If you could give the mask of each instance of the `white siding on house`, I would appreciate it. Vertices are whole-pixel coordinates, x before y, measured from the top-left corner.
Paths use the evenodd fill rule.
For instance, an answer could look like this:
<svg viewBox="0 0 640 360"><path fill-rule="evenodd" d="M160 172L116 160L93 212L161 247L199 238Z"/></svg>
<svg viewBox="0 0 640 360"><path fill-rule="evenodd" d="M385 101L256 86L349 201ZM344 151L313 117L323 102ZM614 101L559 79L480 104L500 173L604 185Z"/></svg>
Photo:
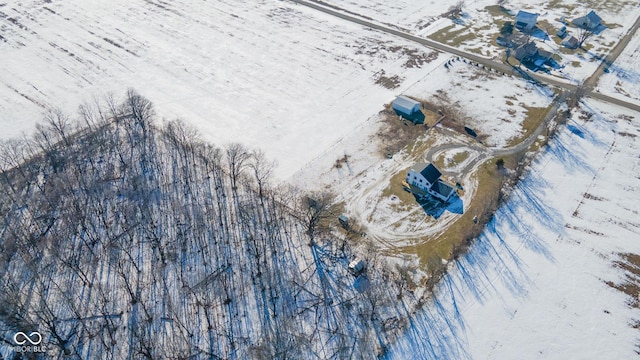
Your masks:
<svg viewBox="0 0 640 360"><path fill-rule="evenodd" d="M427 191L432 184L429 183L420 173L421 172L416 171L412 168L407 175L406 179L408 183L417 187L423 190Z"/></svg>

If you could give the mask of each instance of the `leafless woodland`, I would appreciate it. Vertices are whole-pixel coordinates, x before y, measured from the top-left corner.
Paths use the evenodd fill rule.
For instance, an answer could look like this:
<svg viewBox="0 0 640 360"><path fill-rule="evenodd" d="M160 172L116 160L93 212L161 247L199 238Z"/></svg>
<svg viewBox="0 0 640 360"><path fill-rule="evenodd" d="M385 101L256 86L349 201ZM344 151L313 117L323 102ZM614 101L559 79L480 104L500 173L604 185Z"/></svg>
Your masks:
<svg viewBox="0 0 640 360"><path fill-rule="evenodd" d="M114 359L137 358L160 359L234 359L369 358L382 355L418 302L399 277L385 269L372 253L361 253L372 265L354 288L355 278L345 270L355 248L327 225L333 216L327 194L303 194L292 186L276 185L269 179L274 165L259 151L253 151L239 144L231 144L222 149L200 140L196 132L178 121L156 124L152 103L130 89L122 102L109 98L81 106L78 118L72 121L60 112L50 111L32 137L0 143L0 358L15 358L12 336L17 331L40 331L47 352L40 358Z"/></svg>

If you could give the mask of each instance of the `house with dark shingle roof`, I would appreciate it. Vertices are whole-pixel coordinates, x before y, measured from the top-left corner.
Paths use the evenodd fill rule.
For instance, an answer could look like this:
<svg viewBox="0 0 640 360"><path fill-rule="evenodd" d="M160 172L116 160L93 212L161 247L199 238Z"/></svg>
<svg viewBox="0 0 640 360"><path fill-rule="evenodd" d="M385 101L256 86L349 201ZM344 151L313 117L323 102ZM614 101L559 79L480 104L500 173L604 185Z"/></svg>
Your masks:
<svg viewBox="0 0 640 360"><path fill-rule="evenodd" d="M534 59L538 53L537 45L533 42L529 42L518 47L515 52L514 56L517 60L521 62Z"/></svg>
<svg viewBox="0 0 640 360"><path fill-rule="evenodd" d="M442 173L432 164L417 163L407 174L406 179L407 183L411 185L412 189L417 187L417 191L412 191L417 195L421 197L427 193L446 202L455 192L455 188L440 179ZM415 169L420 169L419 171Z"/></svg>

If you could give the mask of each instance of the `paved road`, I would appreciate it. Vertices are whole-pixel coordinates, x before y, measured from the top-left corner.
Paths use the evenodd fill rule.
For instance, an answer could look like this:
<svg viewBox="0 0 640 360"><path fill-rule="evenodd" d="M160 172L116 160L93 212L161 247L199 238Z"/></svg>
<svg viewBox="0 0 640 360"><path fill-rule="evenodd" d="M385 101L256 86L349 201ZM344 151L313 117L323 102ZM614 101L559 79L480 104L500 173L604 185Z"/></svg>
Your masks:
<svg viewBox="0 0 640 360"><path fill-rule="evenodd" d="M293 2L360 25L387 33L438 50L459 56L501 72L519 76L526 79L531 78L541 83L550 85L574 92L576 91L578 85L527 71L521 71L508 64L501 63L488 58L467 52L429 39L416 36L409 33L378 24L356 16L347 14L324 6L314 2L306 0L289 0ZM631 29L612 51L589 79L584 84L592 86L596 82L605 66L609 66L618 56L640 25L640 18L638 18ZM640 112L640 105L636 103L619 99L596 92L590 88L586 88L586 95L603 101L608 102Z"/></svg>
<svg viewBox="0 0 640 360"><path fill-rule="evenodd" d="M607 68L613 64L620 54L626 47L633 36L640 27L640 17L638 17L626 35L622 38L605 58L601 63L594 73L584 82L584 86L591 91L596 84L599 78L603 73L605 68Z"/></svg>

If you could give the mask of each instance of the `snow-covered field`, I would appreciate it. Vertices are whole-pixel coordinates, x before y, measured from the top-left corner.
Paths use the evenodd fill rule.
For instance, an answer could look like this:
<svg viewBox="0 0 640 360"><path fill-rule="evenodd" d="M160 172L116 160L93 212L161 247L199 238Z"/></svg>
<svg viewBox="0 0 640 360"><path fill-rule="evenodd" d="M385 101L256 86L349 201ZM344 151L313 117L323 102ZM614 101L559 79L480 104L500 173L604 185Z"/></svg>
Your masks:
<svg viewBox="0 0 640 360"><path fill-rule="evenodd" d="M533 85L521 79L499 74L458 61L452 60L448 69L443 66L436 69L433 73L417 82L404 92L407 95L433 102L437 102L438 97L448 99L449 103L467 117L465 124L475 129L478 134L486 138L485 143L490 146L501 147L509 146L511 142L521 138L524 132L523 125L527 117L528 108L547 108L550 104L554 95L553 91Z"/></svg>
<svg viewBox="0 0 640 360"><path fill-rule="evenodd" d="M304 7L285 2L185 1L127 1L91 2L79 0L52 3L31 0L0 4L0 125L2 138L30 131L46 107L59 107L67 113L74 113L80 101L102 96L111 91L118 97L131 86L154 103L160 117L171 119L178 117L196 126L210 140L221 145L233 141L264 149L269 157L279 159L278 176L285 178L379 110L415 78L423 76L442 61L433 58L415 63L416 59L431 54L430 50L339 20ZM390 89L374 83L383 75L394 79L398 88Z"/></svg>
<svg viewBox="0 0 640 360"><path fill-rule="evenodd" d="M403 340L390 349L390 358L406 358L407 354L421 353L429 358L448 359L637 359L640 339L636 325L640 318L637 308L631 306L636 300L604 283L620 284L630 279L613 263L621 260L619 253L640 253L640 223L637 216L640 199L639 118L640 114L622 110L606 104L588 101L532 166L525 180L516 187L507 203L499 209L494 219L467 254L450 265L450 272L439 285L434 299L419 313ZM594 114L588 122L584 120L587 113Z"/></svg>
<svg viewBox="0 0 640 360"><path fill-rule="evenodd" d="M539 14L538 27L549 34L550 39L545 41L535 39L538 47L556 53L562 57L561 65L567 66L561 71L552 71L553 75L577 82L587 78L597 67L600 59L608 53L619 38L625 34L640 13L637 1L622 0L601 2L592 0L586 1L557 1L551 0L534 3L522 0L509 1L504 4L506 12L499 9L495 1L466 2L463 7L463 15L455 21L441 16L456 2L442 1L419 2L410 0L391 2L360 0L326 0L324 2L381 23L402 28L417 35L427 37L475 53L489 57L504 58L504 48L498 46L495 40L499 33L500 27L506 21L514 21L515 15L520 9ZM588 51L571 51L559 46L560 41L555 35L556 31L562 27L561 19L571 20L585 15L593 8L610 28L588 40L585 44ZM568 26L569 33L577 36L577 29Z"/></svg>
<svg viewBox="0 0 640 360"><path fill-rule="evenodd" d="M399 93L426 99L442 91L468 115L479 132L488 134L488 145L503 147L520 134L527 107L547 107L552 99L519 80L500 76L472 78L484 71L456 61L449 71L442 64L451 58L402 40L357 26L293 3L262 0L253 2L182 0L171 2L152 0L93 2L78 0L59 2L28 0L0 5L0 140L31 131L46 107L56 107L73 114L79 102L111 92L118 96L131 86L153 102L161 118L181 118L199 129L206 139L221 145L234 141L265 150L268 156L279 160L278 178L290 178L307 188L322 187L334 190L344 198L373 187L382 191L388 185L388 175L410 166L411 158L381 159L375 147L375 133L380 119L375 115ZM640 317L629 296L605 284L609 281L618 284L626 280L624 272L613 266L622 253L640 253L640 224L637 219L640 200L639 114L589 100L539 157L467 255L450 264L450 272L439 285L434 298L412 321L404 337L389 350L389 358L500 359L522 358L557 359L626 359L638 356L639 331L634 328ZM487 56L502 56L502 49L489 41L507 15L496 18L485 8L496 1L469 2L459 25L438 16L449 8L450 2L327 0L329 4L425 37L444 31L471 31L477 35L455 46ZM607 53L640 13L637 1L541 2L538 6L519 0L507 2L509 9L540 12L540 19L557 28L561 16L571 19L595 8L611 28L589 41L593 45L585 56L564 54L565 76L575 81L588 77L597 66L595 58ZM600 91L639 100L637 60L640 38L637 34L611 71L601 79ZM332 169L335 160L348 153L352 161L339 169ZM383 205L391 209L394 200L388 198ZM362 210L370 213L369 203L363 202Z"/></svg>
<svg viewBox="0 0 640 360"><path fill-rule="evenodd" d="M615 62L609 69L611 73L604 73L600 78L598 86L598 91L625 100L629 100L640 101L640 65L640 33L636 33L631 40L625 49L620 55Z"/></svg>

